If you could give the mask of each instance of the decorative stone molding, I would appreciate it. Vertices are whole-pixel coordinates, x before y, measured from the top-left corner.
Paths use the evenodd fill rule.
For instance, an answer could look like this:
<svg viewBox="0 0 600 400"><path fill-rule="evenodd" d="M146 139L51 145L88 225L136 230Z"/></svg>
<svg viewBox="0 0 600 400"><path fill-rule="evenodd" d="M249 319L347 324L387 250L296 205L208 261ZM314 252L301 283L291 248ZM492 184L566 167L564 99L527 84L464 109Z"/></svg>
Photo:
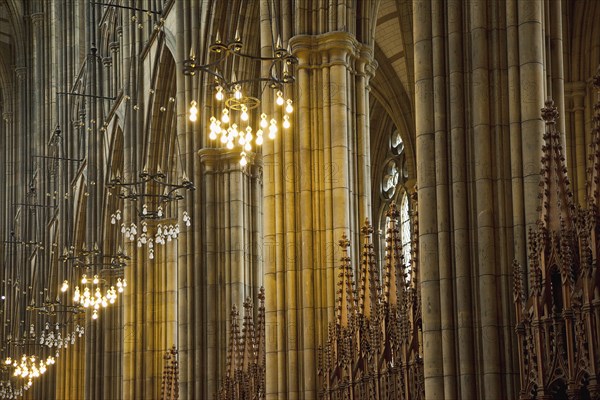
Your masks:
<svg viewBox="0 0 600 400"><path fill-rule="evenodd" d="M27 67L21 66L17 67L15 67L15 72L18 80L21 81L25 79L27 75Z"/></svg>
<svg viewBox="0 0 600 400"><path fill-rule="evenodd" d="M326 66L329 65L343 65L356 71L354 72L366 74L372 76L377 66L373 59L373 50L371 47L358 42L354 35L346 32L330 32L320 35L298 35L291 38L289 44L292 49L292 53L298 57L299 63L297 68L301 69L314 65Z"/></svg>
<svg viewBox="0 0 600 400"><path fill-rule="evenodd" d="M109 49L110 49L112 53L118 53L120 50L120 43L115 41L109 43Z"/></svg>
<svg viewBox="0 0 600 400"><path fill-rule="evenodd" d="M39 28L44 18L44 13L40 12L36 12L38 13L32 13L30 16L32 24L35 28Z"/></svg>

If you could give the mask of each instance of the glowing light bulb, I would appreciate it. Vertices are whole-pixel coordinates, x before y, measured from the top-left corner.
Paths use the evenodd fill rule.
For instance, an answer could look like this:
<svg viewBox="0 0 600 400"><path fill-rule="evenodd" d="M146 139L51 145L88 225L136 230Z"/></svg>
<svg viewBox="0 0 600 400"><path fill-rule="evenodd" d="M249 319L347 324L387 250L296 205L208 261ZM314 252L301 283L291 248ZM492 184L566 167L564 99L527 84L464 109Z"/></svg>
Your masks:
<svg viewBox="0 0 600 400"><path fill-rule="evenodd" d="M216 92L215 96L218 101L222 101L224 99L223 90L223 89L220 85L216 87Z"/></svg>
<svg viewBox="0 0 600 400"><path fill-rule="evenodd" d="M246 153L244 152L241 153L240 165L243 167L247 165Z"/></svg>
<svg viewBox="0 0 600 400"><path fill-rule="evenodd" d="M292 100L290 99L289 98L286 102L287 104L285 109L286 113L291 114L293 111Z"/></svg>
<svg viewBox="0 0 600 400"><path fill-rule="evenodd" d="M240 117L242 121L248 121L249 117L247 112L247 108L246 106L242 106L241 109L242 112Z"/></svg>
<svg viewBox="0 0 600 400"><path fill-rule="evenodd" d="M289 121L289 116L287 115L284 116L283 126L285 129L289 129L291 125Z"/></svg>
<svg viewBox="0 0 600 400"><path fill-rule="evenodd" d="M193 101L190 103L189 115L189 119L191 122L195 122L197 119L198 110L196 101L195 100L191 100Z"/></svg>
<svg viewBox="0 0 600 400"><path fill-rule="evenodd" d="M233 141L228 141L225 143L227 143L226 145L227 149L231 149L229 150L233 149L234 146Z"/></svg>
<svg viewBox="0 0 600 400"><path fill-rule="evenodd" d="M96 320L98 318L98 314L97 310L93 310L92 317L93 320Z"/></svg>
<svg viewBox="0 0 600 400"><path fill-rule="evenodd" d="M267 119L267 117L265 113L262 113L260 117L261 118L260 123L260 127L263 129L267 128L268 124Z"/></svg>
<svg viewBox="0 0 600 400"><path fill-rule="evenodd" d="M211 130L210 135L209 133L209 137L211 140L215 140L217 139L217 135L215 131Z"/></svg>
<svg viewBox="0 0 600 400"><path fill-rule="evenodd" d="M282 96L284 94L280 91L277 91L276 96L276 104L280 106L282 106L284 104L284 100Z"/></svg>
<svg viewBox="0 0 600 400"><path fill-rule="evenodd" d="M92 280L93 284L97 285L99 282L99 280L98 275L94 275L93 280L93 282Z"/></svg>
<svg viewBox="0 0 600 400"><path fill-rule="evenodd" d="M263 140L262 131L259 130L257 133L256 141L256 145L261 146L263 144Z"/></svg>
<svg viewBox="0 0 600 400"><path fill-rule="evenodd" d="M63 292L63 293L67 291L69 286L67 280L64 280L61 287L61 292Z"/></svg>
<svg viewBox="0 0 600 400"><path fill-rule="evenodd" d="M229 115L229 110L225 108L222 112L221 121L226 124L228 124L230 120Z"/></svg>
<svg viewBox="0 0 600 400"><path fill-rule="evenodd" d="M243 96L241 91L241 87L240 85L236 85L235 87L234 96L235 99L240 100Z"/></svg>
<svg viewBox="0 0 600 400"><path fill-rule="evenodd" d="M251 144L250 142L246 142L245 146L244 147L245 151L251 151L252 149Z"/></svg>
<svg viewBox="0 0 600 400"><path fill-rule="evenodd" d="M87 278L86 274L83 274L81 281L81 283L85 285L86 283L87 285Z"/></svg>
<svg viewBox="0 0 600 400"><path fill-rule="evenodd" d="M271 139L275 139L276 135L278 128L277 130L276 120L272 119L271 118L269 129L269 138Z"/></svg>

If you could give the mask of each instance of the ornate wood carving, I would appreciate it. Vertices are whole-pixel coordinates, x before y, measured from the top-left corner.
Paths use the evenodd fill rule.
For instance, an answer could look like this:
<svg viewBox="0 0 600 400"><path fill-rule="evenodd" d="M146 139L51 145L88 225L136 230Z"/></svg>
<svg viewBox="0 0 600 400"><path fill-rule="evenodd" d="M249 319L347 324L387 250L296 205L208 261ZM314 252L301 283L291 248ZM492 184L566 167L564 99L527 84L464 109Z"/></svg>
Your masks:
<svg viewBox="0 0 600 400"><path fill-rule="evenodd" d="M354 279L353 267L348 252L349 242L344 235L339 243L343 253L339 270L336 312L336 320L330 324L327 342L320 350L318 372L320 384L319 398L324 400L343 399L361 400L374 399L424 399L421 320L421 300L418 279L416 244L413 240L412 272L410 279L402 256L401 241L398 225L398 211L392 203L388 212L389 221L386 234L386 252L384 265L380 266L376 261L371 237L373 230L367 219L362 229L363 241L357 288ZM413 220L413 227L418 226Z"/></svg>
<svg viewBox="0 0 600 400"><path fill-rule="evenodd" d="M178 354L177 348L174 346L166 352L163 358L164 359L162 383L160 400L175 400L179 398L179 377Z"/></svg>
<svg viewBox="0 0 600 400"><path fill-rule="evenodd" d="M234 304L231 314L231 325L226 369L226 374L215 397L219 400L259 400L265 398L266 369L265 322L265 297L264 288L261 288L258 295L259 303L256 324L254 320L253 303L249 297L244 303L244 314L241 332L240 329L239 312Z"/></svg>
<svg viewBox="0 0 600 400"><path fill-rule="evenodd" d="M598 272L598 262L600 223L598 216L598 179L600 167L600 74L594 78L594 84L599 94L599 100L595 107L593 137L588 178L588 199L586 208L574 207L562 151L560 135L556 128L557 111L550 100L542 110L542 116L546 124L542 162L540 204L541 217L536 230L529 233L528 265L526 270L515 262L514 285L521 386L520 399L600 399L598 372L600 368L600 276ZM529 277L529 289L526 281L525 276Z"/></svg>

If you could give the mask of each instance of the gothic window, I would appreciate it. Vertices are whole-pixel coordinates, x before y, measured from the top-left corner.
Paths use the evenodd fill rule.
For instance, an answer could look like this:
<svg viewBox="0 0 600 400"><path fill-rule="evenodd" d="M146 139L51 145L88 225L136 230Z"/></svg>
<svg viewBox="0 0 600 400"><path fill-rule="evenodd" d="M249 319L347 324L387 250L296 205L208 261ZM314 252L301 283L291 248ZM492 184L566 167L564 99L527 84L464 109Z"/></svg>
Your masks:
<svg viewBox="0 0 600 400"><path fill-rule="evenodd" d="M400 212L398 223L398 228L400 231L402 250L405 265L409 266L411 258L411 233L412 231L410 213L410 198L405 184L408 176L405 165L405 158L404 143L398 130L394 128L390 133L389 140L389 145L383 168L381 171L380 196L383 201L380 212L379 227L381 233L379 247L381 260L385 256L385 236L389 220L386 216L387 209L392 201L396 203ZM410 279L410 273L407 269L408 279Z"/></svg>
<svg viewBox="0 0 600 400"><path fill-rule="evenodd" d="M403 191L400 203L399 212L400 210L399 221L400 235L401 239L402 249L402 253L404 258L404 262L408 269L410 264L411 258L411 225L409 209L409 199L406 191ZM406 271L410 280L410 270Z"/></svg>

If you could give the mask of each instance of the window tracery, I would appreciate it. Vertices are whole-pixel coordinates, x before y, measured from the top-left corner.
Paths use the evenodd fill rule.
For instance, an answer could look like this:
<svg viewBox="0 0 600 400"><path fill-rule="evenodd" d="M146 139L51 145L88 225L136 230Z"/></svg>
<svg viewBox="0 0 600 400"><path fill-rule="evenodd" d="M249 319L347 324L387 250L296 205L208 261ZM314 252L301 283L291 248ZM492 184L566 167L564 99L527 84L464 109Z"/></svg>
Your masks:
<svg viewBox="0 0 600 400"><path fill-rule="evenodd" d="M381 190L380 196L383 201L379 214L379 242L377 247L379 250L379 254L384 254L385 243L382 239L385 228L390 222L388 217L386 217L390 204L393 202L398 205L399 217L398 223L400 234L402 254L404 258L406 269L405 273L408 281L411 279L411 272L409 267L411 262L411 249L412 235L410 198L410 194L407 185L408 175L406 167L406 158L405 147L400 132L394 126L389 135L388 145L386 158L381 174L380 184Z"/></svg>

